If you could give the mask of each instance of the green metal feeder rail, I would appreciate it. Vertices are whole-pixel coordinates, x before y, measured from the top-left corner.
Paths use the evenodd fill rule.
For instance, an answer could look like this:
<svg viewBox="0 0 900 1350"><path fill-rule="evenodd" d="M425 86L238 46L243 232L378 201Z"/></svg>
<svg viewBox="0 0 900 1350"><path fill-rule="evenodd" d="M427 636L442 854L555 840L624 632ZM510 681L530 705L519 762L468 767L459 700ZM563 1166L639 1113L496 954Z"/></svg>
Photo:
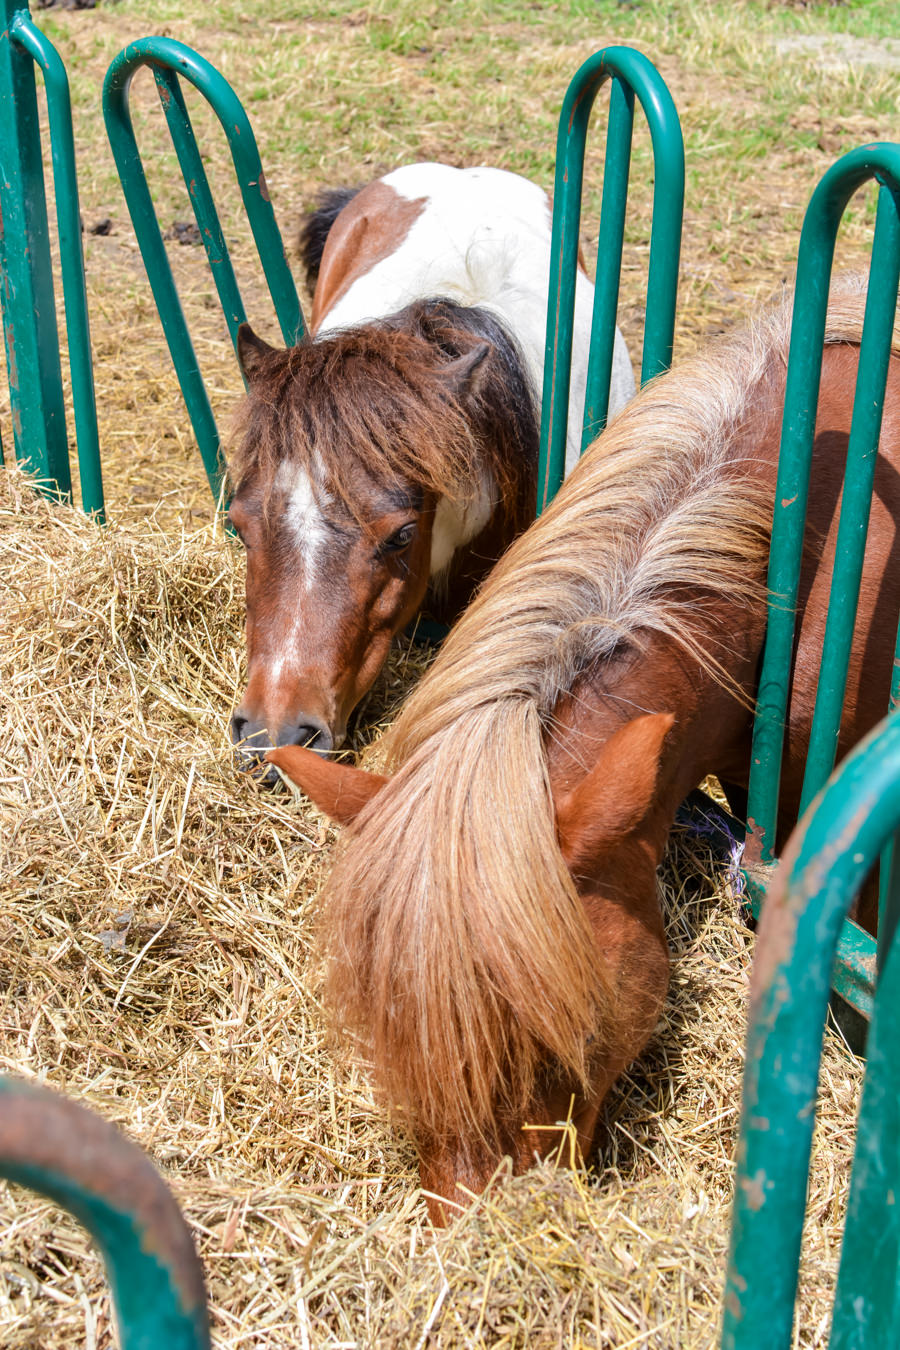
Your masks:
<svg viewBox="0 0 900 1350"><path fill-rule="evenodd" d="M97 1115L55 1093L12 1078L0 1077L0 1176L42 1193L73 1215L88 1230L101 1252L108 1276L123 1350L208 1350L211 1345L202 1268L186 1224L168 1188L140 1148Z"/></svg>
<svg viewBox="0 0 900 1350"><path fill-rule="evenodd" d="M648 122L654 158L654 187L641 384L671 365L684 198L684 145L678 114L665 82L645 55L626 47L609 47L589 58L574 76L564 99L558 130L538 484L537 515L544 510L558 490L564 475L584 159L590 114L601 86L610 79L611 85L592 326L582 440L583 450L606 425L623 246L635 103L636 95Z"/></svg>
<svg viewBox="0 0 900 1350"><path fill-rule="evenodd" d="M23 0L0 0L7 26L0 37L0 191L4 225L0 238L4 317L17 457L59 493L70 496L71 486L33 68L41 65L47 89L83 505L102 519L103 499L68 84L60 57L35 26ZM664 81L644 55L625 47L601 50L581 67L567 91L559 126L539 479L539 511L555 493L563 474L584 155L590 112L601 85L612 79L583 445L601 430L606 421L622 254L635 95L646 113L653 147L655 179L642 381L668 366L671 358L684 192L684 149L677 113ZM283 337L289 346L303 337L305 325L250 123L236 93L212 65L182 42L151 36L128 45L112 62L103 85L103 111L112 151L175 369L214 498L221 500L224 473L219 434L170 267L130 116L129 93L134 73L146 65L152 72L233 343L246 314L180 82L189 81L210 103L226 134L243 200Z"/></svg>
<svg viewBox="0 0 900 1350"><path fill-rule="evenodd" d="M35 66L41 67L46 90L63 291L82 502L85 511L103 519L103 496L70 96L67 74L58 52L32 21L27 5L20 0L0 0L2 27L0 34L0 291L16 460L52 494L70 499L72 483L67 434L36 91Z"/></svg>
<svg viewBox="0 0 900 1350"><path fill-rule="evenodd" d="M221 457L219 434L173 278L137 144L129 109L129 92L134 73L144 65L151 68L233 344L246 314L180 83L183 77L206 98L219 120L227 138L240 190L284 341L291 346L304 336L305 327L295 284L286 259L282 238L274 215L255 138L246 113L230 85L210 63L182 43L163 37L148 37L129 44L111 63L103 86L103 112L113 154L163 328L214 498L221 500L225 467Z"/></svg>
<svg viewBox="0 0 900 1350"><path fill-rule="evenodd" d="M900 714L894 712L847 757L812 804L791 839L766 902L753 968L730 1258L725 1294L722 1350L789 1350L795 1343L792 1332L822 1043L833 968L839 950L845 917L868 872L900 826ZM876 984L847 1213L829 1344L831 1350L893 1350L900 1340L900 1202L900 945L895 939L900 907L900 875L892 869L881 921L881 961Z"/></svg>
<svg viewBox="0 0 900 1350"><path fill-rule="evenodd" d="M860 584L900 278L900 145L876 144L852 150L829 168L813 194L801 232L768 577L769 601L766 640L758 690L749 785L745 872L755 911L759 910L772 869L784 735L792 665L796 614L828 298L836 234L848 200L864 183L874 178L880 186L862 338L834 566L816 701L802 794L802 812L826 782L835 760ZM839 944L834 987L850 1003L867 1017L872 1006L875 941L854 924L847 923ZM900 670L895 663L893 686L884 690L886 707L897 701ZM887 856L882 865L883 882L890 868Z"/></svg>

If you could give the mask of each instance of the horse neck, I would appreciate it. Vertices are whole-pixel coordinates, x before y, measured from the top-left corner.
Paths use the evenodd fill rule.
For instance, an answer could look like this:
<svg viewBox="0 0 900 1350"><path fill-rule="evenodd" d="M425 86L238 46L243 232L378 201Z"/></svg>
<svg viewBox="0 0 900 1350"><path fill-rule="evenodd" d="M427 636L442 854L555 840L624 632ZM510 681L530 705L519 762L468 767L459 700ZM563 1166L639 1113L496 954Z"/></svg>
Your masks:
<svg viewBox="0 0 900 1350"><path fill-rule="evenodd" d="M514 538L530 524L530 510L515 506L511 511L501 513L494 509L486 525L474 536L456 549L447 568L431 578L428 610L442 623L453 624L467 607L475 590L486 577Z"/></svg>
<svg viewBox="0 0 900 1350"><path fill-rule="evenodd" d="M482 417L476 438L483 465L493 465L515 454L519 461L512 475L512 491L504 502L492 485L486 488L483 522L474 534L464 534L443 571L431 577L429 610L442 622L452 625L466 608L474 593L515 538L527 529L533 518L537 476L537 423L528 444L523 444L520 415L495 403L489 414ZM484 480L489 483L489 470Z"/></svg>
<svg viewBox="0 0 900 1350"><path fill-rule="evenodd" d="M702 645L714 653L721 666L719 673L701 664L673 639L659 632L643 633L641 646L582 676L556 707L547 747L549 775L554 797L571 790L592 766L594 749L605 742L620 726L643 713L671 713L675 720L666 745L655 812L654 832L660 858L678 804L710 773L734 782L746 781L749 760L751 714L749 706L764 629L764 614L740 610L716 596L701 599L704 633L698 634Z"/></svg>

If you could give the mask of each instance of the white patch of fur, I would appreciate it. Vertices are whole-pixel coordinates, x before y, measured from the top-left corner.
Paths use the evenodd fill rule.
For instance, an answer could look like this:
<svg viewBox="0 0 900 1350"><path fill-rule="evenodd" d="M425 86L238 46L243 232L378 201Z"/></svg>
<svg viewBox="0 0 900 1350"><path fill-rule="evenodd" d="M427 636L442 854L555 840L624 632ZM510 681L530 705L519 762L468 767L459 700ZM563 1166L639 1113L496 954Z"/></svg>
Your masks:
<svg viewBox="0 0 900 1350"><path fill-rule="evenodd" d="M495 508L495 499L489 480L483 477L476 500L463 503L455 503L445 497L441 498L436 508L432 530L430 574L433 578L447 568L457 550L471 541L489 524Z"/></svg>
<svg viewBox="0 0 900 1350"><path fill-rule="evenodd" d="M318 486L318 497L308 473L301 465L284 461L279 467L274 484L276 491L283 493L285 502L283 520L297 554L299 587L301 594L309 594L320 575L322 554L328 535L320 504L325 491ZM268 675L270 683L276 685L285 671L297 667L297 652L301 649L300 636L303 625L302 607L298 604L293 607L271 652Z"/></svg>
<svg viewBox="0 0 900 1350"><path fill-rule="evenodd" d="M482 307L497 316L518 343L538 405L542 389L551 244L551 215L549 201L542 188L518 175L488 167L460 169L432 162L401 167L381 180L405 200L427 200L424 209L397 250L358 278L321 321L319 335L389 315L417 299L441 295L464 305ZM567 473L579 458L593 302L593 286L581 272L577 280L566 461ZM624 342L617 330L613 361L609 415L618 411L635 393L634 377Z"/></svg>
<svg viewBox="0 0 900 1350"><path fill-rule="evenodd" d="M299 465L284 461L279 468L275 481L275 489L285 496L284 523L290 533L302 564L302 587L309 592L319 575L323 550L328 538L328 532L320 504L325 491L317 485L315 489L307 471Z"/></svg>

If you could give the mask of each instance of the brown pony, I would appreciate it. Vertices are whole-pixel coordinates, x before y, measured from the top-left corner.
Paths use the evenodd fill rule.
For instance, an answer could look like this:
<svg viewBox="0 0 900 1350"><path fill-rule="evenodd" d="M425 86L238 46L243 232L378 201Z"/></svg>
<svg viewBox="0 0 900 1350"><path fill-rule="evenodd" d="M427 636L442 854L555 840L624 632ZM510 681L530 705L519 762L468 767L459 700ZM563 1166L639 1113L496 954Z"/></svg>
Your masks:
<svg viewBox="0 0 900 1350"><path fill-rule="evenodd" d="M533 519L551 235L549 201L540 187L506 171L421 164L406 166L356 192L329 193L304 230L304 256L314 289L311 337L290 350L273 350L243 327L237 349L248 384L239 448L230 465L235 490L230 519L247 546L247 630L249 681L231 729L240 758L253 764L267 745L306 744L324 753L341 744L350 712L373 683L393 639L427 602L433 617L447 624L455 618L506 546ZM567 462L577 459L591 322L592 286L578 273ZM627 354L619 336L614 355L611 409L620 407L635 389Z"/></svg>
<svg viewBox="0 0 900 1350"><path fill-rule="evenodd" d="M542 518L508 550L388 736L389 779L325 761L294 747L269 756L325 810L351 828L322 900L329 959L328 996L336 1027L353 1035L370 1059L385 1101L402 1112L419 1146L423 1186L454 1203L481 1189L504 1153L522 1170L555 1140L549 1126L572 1116L583 1151L591 1149L603 1095L651 1035L666 994L669 962L654 880L677 806L709 772L733 784L747 783L755 679L765 628L765 581L790 319L787 303L653 382L602 435ZM796 815L816 681L861 328L864 280L851 278L832 294L817 425L800 621L781 802L785 829ZM900 509L900 358L890 368L880 459L840 749L843 754L882 714L889 688L900 581L896 552Z"/></svg>

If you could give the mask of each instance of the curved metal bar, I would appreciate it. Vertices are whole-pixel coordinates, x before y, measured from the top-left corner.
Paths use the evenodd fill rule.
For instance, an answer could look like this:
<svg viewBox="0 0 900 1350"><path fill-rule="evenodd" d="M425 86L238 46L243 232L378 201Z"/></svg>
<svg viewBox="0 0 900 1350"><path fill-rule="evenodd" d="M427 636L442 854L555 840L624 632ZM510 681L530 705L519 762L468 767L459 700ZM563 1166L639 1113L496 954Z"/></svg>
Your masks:
<svg viewBox="0 0 900 1350"><path fill-rule="evenodd" d="M793 835L764 908L753 969L731 1247L724 1306L722 1350L788 1349L792 1344L792 1325L822 1042L834 959L846 914L867 874L900 821L900 715L890 715L842 763ZM896 1343L896 1326L891 1327L900 1245L900 1208L892 1201L900 1186L900 1099L897 1049L900 1030L900 946L892 940L877 988L835 1315L832 1349L885 1350ZM894 934L898 896L894 894L890 927ZM876 1225L871 1207L880 1201Z"/></svg>
<svg viewBox="0 0 900 1350"><path fill-rule="evenodd" d="M190 198L233 345L236 340L237 329L247 318L209 185L178 76L169 67L153 66L153 75L179 162L182 167Z"/></svg>
<svg viewBox="0 0 900 1350"><path fill-rule="evenodd" d="M202 1269L189 1230L169 1190L143 1152L99 1116L54 1093L17 1080L0 1077L0 1175L38 1191L72 1213L91 1234L102 1253L112 1291L123 1350L208 1350L210 1339Z"/></svg>
<svg viewBox="0 0 900 1350"><path fill-rule="evenodd" d="M220 224L177 77L186 78L210 103L226 134L247 215L285 342L291 346L306 333L301 309L270 199L254 135L243 107L228 83L210 63L184 44L168 38L149 37L130 44L111 63L104 82L103 103L107 132L162 324L214 496L220 496L224 470L218 432L171 271L139 153L128 106L130 83L141 66L151 66L233 342L245 314Z"/></svg>
<svg viewBox="0 0 900 1350"><path fill-rule="evenodd" d="M643 54L623 46L602 49L582 65L570 84L561 111L558 134L538 485L538 515L547 505L561 485L564 471L584 155L590 114L598 92L607 79L613 78L598 251L597 277L585 413L584 444L605 425L614 340L635 94L648 120L654 158L654 186L646 317L642 359L642 384L671 364L684 194L684 148L679 119L669 91L655 67Z"/></svg>
<svg viewBox="0 0 900 1350"><path fill-rule="evenodd" d="M46 202L33 58L12 37L11 30L21 10L21 0L0 0L0 162L0 289L14 447L18 463L37 477L39 490L68 499L71 494L71 479Z"/></svg>
<svg viewBox="0 0 900 1350"><path fill-rule="evenodd" d="M873 247L873 262L885 271L867 297L866 320L874 316L877 331L863 336L848 463L863 466L878 441L887 357L874 349L889 334L896 305L900 228L896 219L900 197L900 145L878 144L855 149L838 160L822 178L811 199L801 232L768 578L770 596L767 633L759 684L753 737L748 812L748 858L751 864L772 861L799 580L830 278L837 230L850 196L873 176L883 184ZM861 554L856 546L835 559L833 594L842 598L833 619L831 605L820 679L826 693L817 705L804 796L807 802L826 778L833 763L855 608L843 596L858 593ZM846 543L847 532L865 535L865 521L858 510L861 493L847 490L849 478L845 480L846 528L842 511L841 528Z"/></svg>
<svg viewBox="0 0 900 1350"><path fill-rule="evenodd" d="M54 46L35 25L26 11L20 11L10 26L10 36L42 70L46 87L63 290L82 502L83 509L102 523L105 518L99 440L82 243L82 235L69 84L64 64Z"/></svg>
<svg viewBox="0 0 900 1350"><path fill-rule="evenodd" d="M834 565L817 692L800 805L801 815L823 785L833 769L837 750L868 529L900 277L900 193L896 200L887 186L880 188L870 270L877 283L868 289L844 480Z"/></svg>

